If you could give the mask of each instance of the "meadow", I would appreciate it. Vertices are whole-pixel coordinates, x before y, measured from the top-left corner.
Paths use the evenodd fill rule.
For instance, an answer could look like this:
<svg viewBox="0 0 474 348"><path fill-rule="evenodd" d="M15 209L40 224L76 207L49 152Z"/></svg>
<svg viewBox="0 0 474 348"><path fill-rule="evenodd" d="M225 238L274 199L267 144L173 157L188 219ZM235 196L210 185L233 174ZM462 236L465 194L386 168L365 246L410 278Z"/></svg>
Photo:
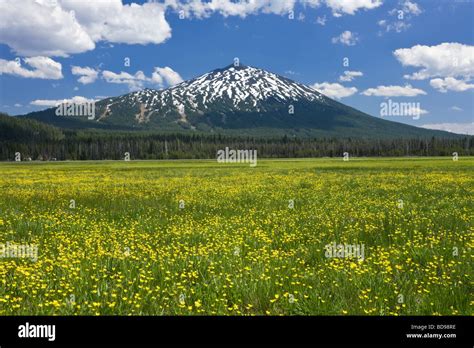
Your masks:
<svg viewBox="0 0 474 348"><path fill-rule="evenodd" d="M37 259L14 257L0 257L0 315L473 315L473 222L474 158L460 157L458 161L444 157L437 158L305 159L259 160L256 168L245 164L225 164L214 161L141 161L38 162L0 163L0 244L35 245L38 249ZM364 257L326 257L325 246L332 243L364 246Z"/></svg>

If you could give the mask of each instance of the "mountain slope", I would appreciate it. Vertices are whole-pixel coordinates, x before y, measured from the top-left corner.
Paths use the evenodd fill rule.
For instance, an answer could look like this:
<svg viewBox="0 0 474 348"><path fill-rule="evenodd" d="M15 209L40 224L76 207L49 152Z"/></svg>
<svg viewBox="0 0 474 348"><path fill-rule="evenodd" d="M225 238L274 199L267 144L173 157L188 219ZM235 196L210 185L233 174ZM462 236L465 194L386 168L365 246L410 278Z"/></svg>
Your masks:
<svg viewBox="0 0 474 348"><path fill-rule="evenodd" d="M65 136L61 130L53 126L49 125L30 119L20 119L16 117L12 117L7 114L0 112L0 141L3 141L11 143L16 142L20 143L26 141L34 142L49 141L56 141L64 139Z"/></svg>
<svg viewBox="0 0 474 348"><path fill-rule="evenodd" d="M242 135L256 135L277 136L284 135L328 137L341 136L364 137L401 137L456 136L450 133L424 129L376 118L328 98L312 88L264 70L246 66L230 66L221 69L217 69L193 79L164 90L146 89L117 97L104 99L96 103L96 120L89 120L85 117L60 117L55 115L54 108L24 116L66 128L98 128L175 131L205 132Z"/></svg>

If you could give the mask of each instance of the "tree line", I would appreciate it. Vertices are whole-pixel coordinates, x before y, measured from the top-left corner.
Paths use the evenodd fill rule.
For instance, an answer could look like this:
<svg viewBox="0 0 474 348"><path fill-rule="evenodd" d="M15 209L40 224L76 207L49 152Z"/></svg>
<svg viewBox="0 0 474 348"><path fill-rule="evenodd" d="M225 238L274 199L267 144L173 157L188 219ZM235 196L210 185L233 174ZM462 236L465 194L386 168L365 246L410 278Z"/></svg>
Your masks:
<svg viewBox="0 0 474 348"><path fill-rule="evenodd" d="M131 159L215 159L218 151L226 148L246 150L257 150L258 158L340 157L347 151L351 157L366 156L451 156L455 151L460 156L473 155L474 136L463 136L448 138L401 138L379 139L357 138L295 138L286 136L269 138L199 134L140 132L85 130L64 130L32 120L18 120L13 117L0 115L0 160L7 161L15 159L15 154L20 152L22 160L113 160L124 159L125 153L129 153Z"/></svg>

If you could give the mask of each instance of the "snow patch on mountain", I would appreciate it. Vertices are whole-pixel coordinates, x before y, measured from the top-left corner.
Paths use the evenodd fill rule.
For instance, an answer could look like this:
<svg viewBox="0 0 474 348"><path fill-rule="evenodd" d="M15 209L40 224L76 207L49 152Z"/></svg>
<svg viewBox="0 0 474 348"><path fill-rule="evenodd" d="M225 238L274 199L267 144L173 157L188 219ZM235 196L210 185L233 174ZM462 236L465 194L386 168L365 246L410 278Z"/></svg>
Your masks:
<svg viewBox="0 0 474 348"><path fill-rule="evenodd" d="M160 114L164 116L170 112L178 112L182 118L189 113L201 113L217 107L221 113L236 111L243 112L262 112L269 111L269 101L273 106L280 103L282 107L286 108L293 102L304 100L309 101L317 101L325 103L325 97L313 88L264 70L248 66L231 66L215 70L188 81L183 82L170 88L162 90L145 89L120 97L128 100L133 106L144 107L147 111Z"/></svg>

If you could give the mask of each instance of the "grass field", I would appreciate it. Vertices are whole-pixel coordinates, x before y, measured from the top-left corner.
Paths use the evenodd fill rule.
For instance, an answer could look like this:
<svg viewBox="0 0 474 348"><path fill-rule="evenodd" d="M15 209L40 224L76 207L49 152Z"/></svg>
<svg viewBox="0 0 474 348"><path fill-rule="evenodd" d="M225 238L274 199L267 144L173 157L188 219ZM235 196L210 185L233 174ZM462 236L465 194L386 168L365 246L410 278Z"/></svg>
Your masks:
<svg viewBox="0 0 474 348"><path fill-rule="evenodd" d="M5 252L6 244L37 246L38 258L0 257L0 315L70 315L203 315L473 315L473 221L474 158L461 158L457 161L447 158L350 159L260 160L254 169L247 164L219 164L214 161L173 161L0 163L0 240ZM332 243L364 246L364 258L346 257L327 257L325 246Z"/></svg>

